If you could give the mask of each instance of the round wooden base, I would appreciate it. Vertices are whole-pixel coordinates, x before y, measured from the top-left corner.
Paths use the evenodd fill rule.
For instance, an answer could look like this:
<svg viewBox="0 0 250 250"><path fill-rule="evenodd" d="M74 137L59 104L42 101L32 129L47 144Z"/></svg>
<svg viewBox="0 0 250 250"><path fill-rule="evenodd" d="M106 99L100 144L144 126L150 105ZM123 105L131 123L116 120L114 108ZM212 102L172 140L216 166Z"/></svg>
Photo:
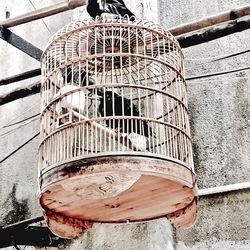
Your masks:
<svg viewBox="0 0 250 250"><path fill-rule="evenodd" d="M41 189L40 202L45 211L45 216L52 226L56 220L57 225L50 228L61 237L73 238L80 234L81 230L74 232L75 222L78 226L80 222L122 223L146 221L162 217L166 217L178 227L188 227L194 223L196 216L196 192L194 174L185 166L180 163L170 159L165 159L143 154L141 155L124 155L102 156L87 158L83 158L46 169L42 171L40 179ZM60 225L66 225L73 227L62 232ZM55 216L63 217L63 220L57 220ZM83 228L87 228L86 224Z"/></svg>

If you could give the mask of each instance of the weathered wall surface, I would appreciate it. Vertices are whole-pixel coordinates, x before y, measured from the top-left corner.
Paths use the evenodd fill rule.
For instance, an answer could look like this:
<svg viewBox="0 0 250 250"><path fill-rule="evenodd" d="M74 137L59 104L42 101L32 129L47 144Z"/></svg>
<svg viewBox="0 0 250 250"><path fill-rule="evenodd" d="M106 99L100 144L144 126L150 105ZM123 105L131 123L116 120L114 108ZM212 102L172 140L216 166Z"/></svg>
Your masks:
<svg viewBox="0 0 250 250"><path fill-rule="evenodd" d="M188 81L188 91L195 164L198 188L206 188L249 181L250 177L250 163L249 159L250 147L249 140L250 114L249 105L250 75L248 71L197 80ZM250 222L249 218L250 198L250 191L223 194L200 198L199 205L199 215L196 225L188 230L176 230L176 249L181 250L190 249L194 250L217 249L250 249ZM183 50L186 59L187 77L235 69L249 66L249 53L239 56L222 60L216 62L211 60L249 49L250 30L241 32L213 41ZM171 27L223 11L250 4L250 1L244 0L235 1L227 0L181 1L182 0L168 1L161 0L160 5L160 19L164 27Z"/></svg>
<svg viewBox="0 0 250 250"><path fill-rule="evenodd" d="M11 224L15 222L41 215L41 211L36 199L37 183L37 152L40 139L38 137L31 142L4 162L0 164L0 225ZM64 248L71 249L117 249L162 249L162 246L172 249L172 229L167 220L162 220L158 222L152 222L147 224L119 225L96 225L90 230L80 239L69 244ZM39 119L33 119L4 129L3 126L16 122L36 114L40 112L40 104L39 95L34 95L5 105L0 107L0 160L30 138L39 131ZM73 19L82 18L86 17L86 11L82 10L73 12L68 12L44 19L45 24L41 20L15 27L11 30L43 50L50 36L60 28L69 22ZM0 39L0 79L29 70L39 67L39 63ZM22 5L18 0L6 1L0 1L0 18L2 21L5 17L5 7L10 13L13 16L33 10L33 8L29 1L22 1ZM157 14L152 12L157 5L155 0L152 5L149 0L143 1L127 1L135 13L140 16L149 15L151 19L157 21ZM21 85L28 84L40 78L34 78L7 86L0 87L0 92L5 92L16 86ZM43 1L33 0L35 7L37 8L62 1L60 0L55 1L49 0Z"/></svg>
<svg viewBox="0 0 250 250"><path fill-rule="evenodd" d="M195 164L199 188L205 188L247 181L250 177L248 156L250 152L249 139L249 95L250 75L248 71L193 81L188 81L188 90L192 132L194 147ZM195 226L188 230L175 230L174 234L175 246L176 250L237 249L249 249L250 245L250 213L249 191L243 191L211 196L201 198L199 204L199 217ZM37 138L0 165L0 225L10 224L17 221L40 215L40 210L36 201L37 179L37 153L39 138ZM160 220L146 224L124 225L96 225L80 239L65 247L69 249L132 249L172 250L173 237L171 228L166 220ZM127 1L136 15L143 15L155 21L159 21L163 26L167 28L246 4L250 4L250 0L206 0L202 1L182 0L154 0L141 0L139 1ZM186 60L187 76L198 75L249 66L248 62L249 54L239 56L215 62L211 62L213 58L218 58L228 54L249 49L250 30L204 44L189 48L184 50ZM39 112L39 95L35 95L8 104L0 107L0 160L39 131L39 120L34 120L22 127L23 123L3 129L4 125L21 120ZM71 11L53 17L44 19L49 30L41 20L13 28L14 32L43 49L50 35L71 20ZM0 40L0 78L5 77L38 67L39 63L6 43ZM4 20L4 9L6 5L12 16L33 10L32 5L27 1L11 0L0 1L0 17ZM60 2L60 0L33 0L34 5L38 8L53 3ZM0 87L1 93L21 83L5 87ZM28 84L36 79L31 79L20 84ZM79 16L79 12L75 12L75 18Z"/></svg>
<svg viewBox="0 0 250 250"><path fill-rule="evenodd" d="M40 139L37 137L31 142L2 163L0 163L0 226L2 226L26 219L42 215L36 198L37 186L37 165L38 147ZM40 99L38 94L9 103L0 107L0 161L11 152L33 136L39 131L39 121L38 117L9 127L3 128L3 126L17 122L40 112ZM41 49L43 49L49 38L53 33L71 20L71 14L68 12L44 20L46 27L42 20L35 21L31 23L18 26L11 28L15 33L32 43ZM40 63L0 39L0 79L17 74L22 72L40 67ZM5 20L5 8L9 11L11 17L30 11L35 10L29 1L7 0L2 0L0 3L0 20ZM3 93L18 85L24 85L38 80L40 78L33 78L22 82L0 87L0 92ZM32 0L35 7L40 8L55 3L60 2L60 0Z"/></svg>

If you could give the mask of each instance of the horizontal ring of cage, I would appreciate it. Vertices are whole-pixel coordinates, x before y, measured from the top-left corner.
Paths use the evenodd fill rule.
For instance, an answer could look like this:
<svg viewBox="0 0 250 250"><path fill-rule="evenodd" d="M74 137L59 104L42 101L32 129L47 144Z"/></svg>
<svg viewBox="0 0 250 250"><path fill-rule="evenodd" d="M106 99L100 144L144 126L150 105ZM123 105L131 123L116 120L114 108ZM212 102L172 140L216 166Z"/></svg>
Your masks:
<svg viewBox="0 0 250 250"><path fill-rule="evenodd" d="M121 83L129 85L132 81L136 85L143 87L148 86L152 86L156 88L160 88L167 93L173 92L180 100L186 100L186 89L186 84L182 76L177 72L172 70L168 65L156 63L153 64L153 70L147 67L140 69L135 66L131 68L133 71L133 75L130 71L120 72L120 70L112 70L113 74L107 71L103 72L98 71L91 75L93 69L81 65L81 60L78 64L70 65L66 66L63 70L61 69L57 71L52 71L49 77L48 76L44 82L43 80L42 93L43 109L51 101L53 100L57 93L60 88L71 83L65 82L65 79L56 84L54 79L56 74L58 73L62 74L62 72L67 73L68 68L70 68L70 74L73 70L73 73L79 77L74 81L73 77L68 80L73 82L74 86L93 88L93 81L95 82L95 86L105 86L108 84L117 84L118 87ZM90 74L92 80L89 80L89 76Z"/></svg>
<svg viewBox="0 0 250 250"><path fill-rule="evenodd" d="M136 120L136 119L145 120L149 122L153 121L156 123L160 123L165 121L165 125L170 127L172 126L178 128L176 129L185 130L188 134L188 128L185 123L182 122L182 119L177 119L177 117L183 118L187 117L187 108L185 104L181 100L174 96L168 93L158 90L144 86L132 85L125 85L125 84L117 86L113 84L111 85L105 85L105 88L101 85L92 86L79 88L69 91L60 96L56 97L56 99L49 103L44 110L42 114L42 123L46 124L46 119L47 121L49 117L51 123L55 125L56 123L56 116L54 116L54 120L50 118L53 114L56 109L57 102L60 102L60 99L64 99L70 97L71 102L71 96L72 94L81 92L82 89L96 90L97 92L101 89L105 92L106 89L113 89L114 91L107 90L112 95L113 93L117 95L118 92L117 89L121 92L127 92L124 90L128 89L127 93L131 96L131 105L134 105L134 101L141 102L138 106L138 117L133 117L132 113L123 114L124 118L128 119L130 118ZM89 120L89 121L110 119L112 117L115 119L119 119L123 118L114 112L109 113L108 117L104 114L99 118L99 113L96 109L97 100L95 98L94 103L96 105L92 105L92 111L88 106L90 105L85 105L85 110L81 111L86 113L84 115L76 112L77 111L73 112L77 115L77 119L73 122L75 123L81 120ZM151 102L155 100L156 96L161 99L162 103L168 106L166 110L159 113L155 113L156 108L151 109L147 103L148 97L152 97ZM140 94L140 97L137 96L133 98L130 91L135 89L137 93L141 91L152 91L147 95ZM46 127L46 136L52 132L57 130L59 127ZM142 113L143 109L147 116L148 117L142 117ZM124 103L120 103L122 111L124 108ZM175 115L176 118L170 117ZM123 95L125 99L127 95ZM144 106L141 105L144 103ZM69 106L70 109L70 102Z"/></svg>
<svg viewBox="0 0 250 250"><path fill-rule="evenodd" d="M90 28L94 28L100 26L104 26L106 27L110 25L115 26L121 27L122 25L126 27L131 27L131 23L133 28L141 29L145 29L152 32L159 34L160 36L164 36L166 39L171 38L171 40L178 48L181 54L181 49L177 41L172 35L172 34L167 31L164 29L159 25L149 21L145 19L139 19L137 18L135 22L130 22L129 18L124 17L116 18L109 18L103 17L101 18L97 17L95 21L90 21L80 20L76 22L73 22L67 25L52 36L47 45L42 56L42 61L44 56L50 48L51 44L52 45L60 39L62 39L65 35L66 34L71 34L77 32L75 31L79 32L79 30Z"/></svg>
<svg viewBox="0 0 250 250"><path fill-rule="evenodd" d="M156 126L163 125L166 127L168 127L176 130L181 133L190 141L191 141L191 139L189 135L182 129L169 123L155 119L145 118L146 117L127 116L112 116L114 117L91 118L93 119L83 120L80 119L76 122L74 122L74 126L76 126L82 123L86 123L90 125L93 124L95 124L92 126L98 127L97 121L98 122L106 121L110 122L110 120L121 120L125 122L132 122L129 120L136 120L138 123L146 121L146 122L154 124ZM67 124L62 127L57 129L46 136L41 143L40 146L50 137L64 129L66 129L72 127L72 124ZM108 132L113 134L109 129ZM144 135L142 129L141 133ZM103 130L103 127L99 127L99 129L102 128ZM77 115L76 111L75 114ZM138 132L140 131L135 131Z"/></svg>
<svg viewBox="0 0 250 250"><path fill-rule="evenodd" d="M90 75L92 73L97 69L98 70L95 74L100 74L101 70L95 65L95 59L97 58L101 58L103 62L104 60L105 62L105 54L96 57L88 58L72 61L59 67L55 68L52 68L54 69L50 71L49 70L47 76L45 73L42 83L42 87L45 83L46 85L46 80L47 80L56 72L60 70L62 70L68 67L74 68L83 72L88 70ZM173 71L177 76L181 78L181 80L185 83L184 77L183 76L179 70L177 69L172 65L165 61L163 61L157 58L152 59L151 57L140 55L132 55L128 54L127 56L133 58L135 58L135 60L142 59L146 62L146 66L144 61L138 62L137 65L129 65L130 68L138 70L141 75L145 67L153 62L153 65L150 66L156 67L156 63L161 64L161 67L166 67L169 71ZM120 76L123 75L124 77L128 75L128 73L126 73L124 69L122 70L117 70L117 68L112 69L111 67L104 67L106 68L102 69L107 75L109 71L115 71L116 74ZM116 54L112 54L110 58L117 56ZM79 66L76 64L81 64L81 67L77 67ZM122 58L124 56L118 56ZM175 80L173 79L169 79L173 81ZM149 71L150 73L150 69L148 69Z"/></svg>
<svg viewBox="0 0 250 250"><path fill-rule="evenodd" d="M50 75L54 73L53 72L75 64L81 62L87 62L88 66L88 69L93 71L93 68L98 68L96 69L100 70L96 62L97 59L101 59L103 61L107 60L107 62L111 60L112 62L112 58L117 57L121 58L122 61L124 56L122 55L118 55L114 53L115 54L109 54L109 56L108 61L104 56L107 54L103 54L95 56L87 57L83 59L79 59L74 61L70 61L66 64L62 64L59 68L59 66L52 69L51 70L44 73L44 80L47 80L45 79L52 76ZM137 67L141 70L146 66L147 66L152 63L153 60L155 64L156 63L160 63L165 66L172 70L178 75L184 79L181 73L182 71L169 62L156 58L152 59L152 57L143 55L127 54L126 53L126 57L130 57L135 60L137 60ZM106 71L110 71L112 65L108 65L107 67L105 64L105 69ZM131 67L135 66L129 63L128 66ZM144 59L147 62L141 61L138 60L140 60ZM114 69L117 70L117 69L114 65ZM83 67L82 70L84 69Z"/></svg>
<svg viewBox="0 0 250 250"><path fill-rule="evenodd" d="M54 42L51 46L50 50L48 50L43 55L43 61L46 61L47 69L42 67L43 72L46 76L46 72L59 66L63 63L67 63L69 57L71 61L75 59L78 60L83 56L85 57L90 55L95 56L105 54L108 60L107 54L113 52L117 53L119 49L119 54L142 54L154 57L162 55L170 61L173 60L181 65L175 68L178 70L182 70L182 62L183 56L178 45L175 42L174 38L169 36L167 42L161 34L161 40L159 40L159 36L153 39L152 35L157 31L151 30L147 36L143 34L143 39L139 39L138 31L133 34L133 39L130 38L130 31L125 31L125 34L129 33L127 42L127 46L123 44L124 34L122 33L121 28L116 31L121 35L114 39L114 32L107 29L111 34L107 37L99 34L100 31L96 32L96 29L84 26L80 29L87 29L95 30L92 38L88 33L83 35L84 39L81 36L79 31L74 33L78 37L75 40L66 33L58 42L58 44ZM62 55L62 51L66 52L67 56L66 57ZM116 60L115 66L119 65L119 60ZM98 42L104 45L98 47ZM128 48L123 52L123 48ZM124 62L119 66L124 65ZM131 46L131 40L133 41Z"/></svg>
<svg viewBox="0 0 250 250"><path fill-rule="evenodd" d="M121 136L120 133L115 133L110 130L103 130L104 122L108 120L107 118L103 123L98 123L87 121L82 121L77 123L73 126L68 125L53 133L44 140L40 146L40 150L44 153L48 149L47 154L44 154L42 161L45 164L40 168L43 169L54 164L58 163L81 156L99 153L126 152L132 151L137 152L145 152L149 155L150 153L169 157L169 159L173 158L178 160L186 166L188 166L190 162L190 152L191 142L189 136L183 131L175 127L171 126L171 128L166 129L168 137L167 138L163 138L159 135L162 134L162 125L166 125L159 122L153 126L156 136L155 140L149 140L146 148L139 147L132 143L128 136ZM122 119L127 121L128 119L124 118Z"/></svg>
<svg viewBox="0 0 250 250"><path fill-rule="evenodd" d="M61 99L74 93L89 90L87 91L92 91L95 89L105 89L114 88L118 89L125 88L132 88L139 89L141 90L155 92L150 94L141 96L140 95L140 100L142 100L153 95L154 93L163 95L164 96L171 98L176 101L181 105L182 105L185 110L188 111L188 108L186 103L185 103L180 99L176 96L172 94L165 91L164 92L165 87L164 86L163 90L159 89L155 89L151 87L139 85L131 84L130 85L124 84L97 84L99 85L91 86L79 87L75 89L71 90L70 90L59 96L57 96L46 105L43 110L41 114L42 116L48 109L49 111L50 107ZM135 100L139 98L139 97L132 97L132 100Z"/></svg>
<svg viewBox="0 0 250 250"><path fill-rule="evenodd" d="M67 67L69 65L73 65L78 62L87 62L89 69L95 68L98 70L105 70L107 71L112 70L112 67L117 70L117 64L121 65L125 68L128 67L132 67L136 64L139 69L143 69L143 67L148 66L153 62L156 63L161 63L165 65L174 71L179 75L182 76L183 66L180 61L171 61L171 58L164 59L160 57L153 57L148 55L131 53L107 53L101 53L103 54L90 55L72 60L70 60L66 63L61 63L61 65L53 65L53 67L49 66L47 70L43 70L43 76L46 77L50 76L51 72L55 71L61 68ZM127 65L124 65L124 57L127 61Z"/></svg>
<svg viewBox="0 0 250 250"><path fill-rule="evenodd" d="M122 153L122 154L118 152L114 152L112 156L129 156L144 157L158 159L162 160L163 159L164 159L171 162L172 158L164 156L159 158L154 154L150 154L143 152L134 152L130 151L132 152L126 152ZM91 156L87 155L88 154L84 155L76 156L74 159L75 162L80 161L86 159L94 159L100 157L99 152L98 154L93 153ZM57 171L58 165L59 164L51 164L50 166L46 168L41 170L41 174L39 178L40 179L42 179L42 176L52 171ZM176 162L181 165L188 170L190 170L182 161L178 161L178 159ZM63 165L68 163L66 162L68 161L64 161L63 164L61 164L60 168L63 168ZM103 154L101 157L105 157L108 155ZM61 176L62 179L66 177L62 176ZM51 183L51 180L48 181ZM47 186L43 186L44 188ZM189 184L192 185L192 183Z"/></svg>

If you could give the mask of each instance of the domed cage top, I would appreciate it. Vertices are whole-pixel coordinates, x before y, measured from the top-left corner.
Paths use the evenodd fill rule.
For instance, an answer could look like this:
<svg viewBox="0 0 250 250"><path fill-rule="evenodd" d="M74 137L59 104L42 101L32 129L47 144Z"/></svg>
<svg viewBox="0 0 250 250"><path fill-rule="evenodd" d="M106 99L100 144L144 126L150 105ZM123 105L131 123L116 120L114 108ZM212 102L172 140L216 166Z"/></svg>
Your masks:
<svg viewBox="0 0 250 250"><path fill-rule="evenodd" d="M41 132L42 140L39 151L41 204L46 211L51 210L61 215L83 220L109 222L141 221L167 215L188 207L194 207L195 195L192 153L188 115L186 85L184 77L183 55L177 41L171 34L155 24L142 20L131 21L126 18L103 17L91 22L78 21L67 26L53 36L42 56L42 83L41 94L42 100L41 123ZM164 179L164 183L158 187L159 195L154 200L161 208L157 207L156 211L141 213L149 203L143 200L138 208L139 213L123 213L121 208L112 218L108 215L108 206L102 210L103 214L89 211L86 207L94 203L93 207L98 208L100 200L112 203L115 197L119 197L136 186L135 190L145 189L147 195L160 179ZM170 206L159 200L166 199L163 189L176 185L173 189L185 194L177 202L176 197ZM65 208L74 198L65 201L65 193L86 200L79 204L83 210L77 210L75 206ZM194 216L188 222L183 219L179 224L192 224ZM178 217L172 216L174 221L178 226ZM146 183L152 186L146 191ZM53 195L54 204L49 203ZM181 191L186 186L186 191Z"/></svg>

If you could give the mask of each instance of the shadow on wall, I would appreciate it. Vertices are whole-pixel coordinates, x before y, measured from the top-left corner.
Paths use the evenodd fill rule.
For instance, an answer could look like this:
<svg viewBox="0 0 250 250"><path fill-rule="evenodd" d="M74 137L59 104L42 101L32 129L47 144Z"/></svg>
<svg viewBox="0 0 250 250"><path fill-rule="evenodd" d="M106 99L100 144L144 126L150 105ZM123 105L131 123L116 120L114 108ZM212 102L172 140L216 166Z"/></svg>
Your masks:
<svg viewBox="0 0 250 250"><path fill-rule="evenodd" d="M12 190L3 204L3 208L8 211L6 215L4 215L2 220L0 223L1 224L3 225L12 224L19 221L23 220L27 218L29 214L28 203L28 199L18 200L17 201L16 194L17 186L18 185L14 184Z"/></svg>

